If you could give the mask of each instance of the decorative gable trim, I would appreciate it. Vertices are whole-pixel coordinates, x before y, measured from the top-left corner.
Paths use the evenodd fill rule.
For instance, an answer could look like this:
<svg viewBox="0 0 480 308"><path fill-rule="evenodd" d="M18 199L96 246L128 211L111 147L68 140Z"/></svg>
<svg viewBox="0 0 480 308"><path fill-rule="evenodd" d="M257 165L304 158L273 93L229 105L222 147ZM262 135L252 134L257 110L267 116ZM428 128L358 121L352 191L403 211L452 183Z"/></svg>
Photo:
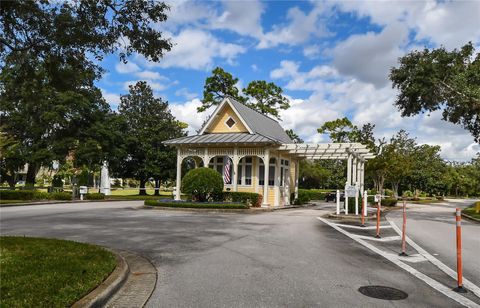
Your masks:
<svg viewBox="0 0 480 308"><path fill-rule="evenodd" d="M214 121L219 112L224 108L225 104L228 104L235 113L242 123L246 128L250 134L254 134L253 130L251 129L235 107L230 101L228 98L225 98L220 104L214 111L207 122L202 128L199 133L199 135L203 135L207 129L208 128L209 128Z"/></svg>

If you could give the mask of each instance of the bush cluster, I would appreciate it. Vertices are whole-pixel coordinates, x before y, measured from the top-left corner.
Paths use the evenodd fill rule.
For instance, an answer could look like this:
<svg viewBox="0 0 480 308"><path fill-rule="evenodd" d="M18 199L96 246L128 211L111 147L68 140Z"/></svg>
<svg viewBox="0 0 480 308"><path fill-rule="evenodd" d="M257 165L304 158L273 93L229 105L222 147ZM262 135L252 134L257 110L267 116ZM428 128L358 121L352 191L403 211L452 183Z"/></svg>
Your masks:
<svg viewBox="0 0 480 308"><path fill-rule="evenodd" d="M185 193L190 195L194 201L204 202L209 201L217 201L223 197L223 187L224 185L222 176L215 170L209 168L203 167L191 170L186 174L182 180L181 186L181 190Z"/></svg>
<svg viewBox="0 0 480 308"><path fill-rule="evenodd" d="M169 207L176 208L195 208L218 209L248 209L249 207L248 205L240 203L223 203L201 202L189 202L177 201L155 200L145 200L144 204L151 206Z"/></svg>
<svg viewBox="0 0 480 308"><path fill-rule="evenodd" d="M311 200L324 200L326 197L327 192L317 189L299 189L299 199L301 194L303 196L307 196L309 200L307 202Z"/></svg>
<svg viewBox="0 0 480 308"><path fill-rule="evenodd" d="M229 202L240 203L246 204L246 205L254 207L260 207L263 199L263 196L257 193L243 192L234 192L226 191L228 192L223 192L223 201Z"/></svg>
<svg viewBox="0 0 480 308"><path fill-rule="evenodd" d="M306 189L299 189L298 194L298 198L295 199L294 197L294 193L291 194L291 203L295 205L299 205L306 204L311 201L310 195Z"/></svg>
<svg viewBox="0 0 480 308"><path fill-rule="evenodd" d="M0 198L3 200L71 200L72 196L71 193L65 192L57 192L49 193L32 190L0 190Z"/></svg>
<svg viewBox="0 0 480 308"><path fill-rule="evenodd" d="M105 195L102 193L89 193L85 195L85 199L88 200L101 200L105 199Z"/></svg>
<svg viewBox="0 0 480 308"><path fill-rule="evenodd" d="M396 206L397 202L397 199L395 198L386 198L381 200L381 204L382 206L386 206L390 207L392 206Z"/></svg>

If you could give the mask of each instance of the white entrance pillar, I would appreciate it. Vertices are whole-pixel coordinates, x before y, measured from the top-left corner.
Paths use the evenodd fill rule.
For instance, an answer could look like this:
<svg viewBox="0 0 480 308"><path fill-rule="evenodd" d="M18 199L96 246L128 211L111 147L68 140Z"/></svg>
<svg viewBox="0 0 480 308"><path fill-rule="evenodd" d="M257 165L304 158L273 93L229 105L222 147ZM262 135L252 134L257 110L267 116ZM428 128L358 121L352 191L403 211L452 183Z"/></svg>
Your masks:
<svg viewBox="0 0 480 308"><path fill-rule="evenodd" d="M238 148L235 147L234 149L233 160L233 191L236 192L237 192L238 188Z"/></svg>
<svg viewBox="0 0 480 308"><path fill-rule="evenodd" d="M358 158L354 158L353 165L353 174L355 189L355 215L358 215L359 205L358 195L359 193L358 186L359 188L359 162Z"/></svg>
<svg viewBox="0 0 480 308"><path fill-rule="evenodd" d="M109 173L108 167L108 163L105 161L104 160L101 170L100 190L100 192L106 195L110 195L111 193L111 187Z"/></svg>
<svg viewBox="0 0 480 308"><path fill-rule="evenodd" d="M268 192L269 168L269 149L265 149L264 160L264 184L263 199L262 206L269 206L268 199Z"/></svg>
<svg viewBox="0 0 480 308"><path fill-rule="evenodd" d="M177 149L177 161L176 180L176 185L175 200L181 200L181 192L180 188L181 184L181 170L182 158L180 154L180 149Z"/></svg>

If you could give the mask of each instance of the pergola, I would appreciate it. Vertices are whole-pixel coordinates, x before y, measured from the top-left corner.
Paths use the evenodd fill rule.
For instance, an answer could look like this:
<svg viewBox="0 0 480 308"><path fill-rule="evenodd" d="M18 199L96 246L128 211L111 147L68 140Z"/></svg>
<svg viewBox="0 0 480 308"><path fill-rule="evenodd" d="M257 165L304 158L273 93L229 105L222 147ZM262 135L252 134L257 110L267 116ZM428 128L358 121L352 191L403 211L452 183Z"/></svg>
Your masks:
<svg viewBox="0 0 480 308"><path fill-rule="evenodd" d="M365 161L375 157L365 145L358 143L329 143L321 144L303 143L301 144L284 144L280 146L278 150L288 153L300 159L308 159L312 160L319 159L347 160L347 175L346 188L354 185L363 197L364 185L364 171ZM296 173L296 180L297 182L295 194L298 195L298 170Z"/></svg>

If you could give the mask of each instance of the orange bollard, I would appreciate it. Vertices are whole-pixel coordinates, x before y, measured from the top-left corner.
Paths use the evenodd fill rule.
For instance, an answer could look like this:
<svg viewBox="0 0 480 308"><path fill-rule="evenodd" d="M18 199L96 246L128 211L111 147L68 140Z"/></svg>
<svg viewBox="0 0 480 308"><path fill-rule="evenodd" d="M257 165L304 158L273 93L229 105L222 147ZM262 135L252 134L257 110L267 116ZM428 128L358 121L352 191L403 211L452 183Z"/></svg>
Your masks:
<svg viewBox="0 0 480 308"><path fill-rule="evenodd" d="M362 206L361 209L361 227L365 227L364 206L364 196L362 196L361 201Z"/></svg>
<svg viewBox="0 0 480 308"><path fill-rule="evenodd" d="M377 206L377 216L376 233L376 238L380 238L380 216L381 210L380 212L381 203L381 199L380 197Z"/></svg>
<svg viewBox="0 0 480 308"><path fill-rule="evenodd" d="M461 293L465 293L468 291L463 287L462 262L462 251L461 230L461 210L460 208L456 208L456 237L457 259L457 287L453 289L455 291Z"/></svg>
<svg viewBox="0 0 480 308"><path fill-rule="evenodd" d="M398 255L403 256L408 256L406 252L406 203L404 199L403 201L403 217L402 236L402 252Z"/></svg>

